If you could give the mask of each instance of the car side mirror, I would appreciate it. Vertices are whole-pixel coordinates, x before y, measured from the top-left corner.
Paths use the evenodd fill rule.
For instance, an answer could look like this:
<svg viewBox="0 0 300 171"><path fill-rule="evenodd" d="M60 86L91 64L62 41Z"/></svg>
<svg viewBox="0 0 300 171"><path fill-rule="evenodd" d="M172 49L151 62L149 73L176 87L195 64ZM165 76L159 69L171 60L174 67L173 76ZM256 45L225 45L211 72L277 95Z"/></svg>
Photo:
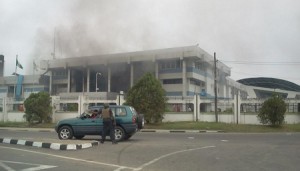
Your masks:
<svg viewBox="0 0 300 171"><path fill-rule="evenodd" d="M86 118L86 114L84 113L83 112L80 116L80 119L85 119Z"/></svg>

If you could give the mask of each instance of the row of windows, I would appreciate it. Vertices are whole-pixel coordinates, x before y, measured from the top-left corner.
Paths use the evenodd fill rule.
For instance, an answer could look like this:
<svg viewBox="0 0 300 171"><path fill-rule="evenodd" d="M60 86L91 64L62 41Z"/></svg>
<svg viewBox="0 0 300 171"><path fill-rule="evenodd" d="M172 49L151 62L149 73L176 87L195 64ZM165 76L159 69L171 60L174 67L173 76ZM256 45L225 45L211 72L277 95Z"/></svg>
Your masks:
<svg viewBox="0 0 300 171"><path fill-rule="evenodd" d="M165 79L163 80L163 84L182 84L182 79L180 78L176 79Z"/></svg>
<svg viewBox="0 0 300 171"><path fill-rule="evenodd" d="M68 74L67 70L60 70L56 71L53 71L53 76L67 76Z"/></svg>
<svg viewBox="0 0 300 171"><path fill-rule="evenodd" d="M182 62L179 60L173 60L171 61L164 61L160 62L160 68L161 70L170 69L182 68Z"/></svg>

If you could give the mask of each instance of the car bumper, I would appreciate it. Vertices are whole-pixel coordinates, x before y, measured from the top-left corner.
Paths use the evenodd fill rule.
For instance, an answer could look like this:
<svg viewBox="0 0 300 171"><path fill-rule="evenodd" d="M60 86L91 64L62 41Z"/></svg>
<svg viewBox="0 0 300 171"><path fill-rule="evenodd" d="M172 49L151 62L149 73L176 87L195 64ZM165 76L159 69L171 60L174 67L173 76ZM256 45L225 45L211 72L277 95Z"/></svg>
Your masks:
<svg viewBox="0 0 300 171"><path fill-rule="evenodd" d="M125 124L127 125L122 125L122 126L127 134L132 135L136 133L138 129L137 125L135 124Z"/></svg>

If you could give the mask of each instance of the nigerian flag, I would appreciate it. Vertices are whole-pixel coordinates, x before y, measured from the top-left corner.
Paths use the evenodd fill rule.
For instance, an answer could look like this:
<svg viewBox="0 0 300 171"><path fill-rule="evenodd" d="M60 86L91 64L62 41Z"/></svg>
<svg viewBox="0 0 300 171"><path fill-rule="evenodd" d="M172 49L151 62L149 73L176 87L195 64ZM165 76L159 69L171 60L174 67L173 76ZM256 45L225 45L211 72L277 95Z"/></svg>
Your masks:
<svg viewBox="0 0 300 171"><path fill-rule="evenodd" d="M16 59L16 66L22 69L23 69L23 67L19 62L17 58Z"/></svg>

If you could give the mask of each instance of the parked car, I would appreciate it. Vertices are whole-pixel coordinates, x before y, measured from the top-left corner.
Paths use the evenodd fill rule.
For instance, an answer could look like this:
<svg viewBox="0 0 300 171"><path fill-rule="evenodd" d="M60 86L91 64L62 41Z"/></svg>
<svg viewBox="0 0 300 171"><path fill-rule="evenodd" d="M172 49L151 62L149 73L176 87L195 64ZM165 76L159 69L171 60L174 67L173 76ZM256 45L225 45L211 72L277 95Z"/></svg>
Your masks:
<svg viewBox="0 0 300 171"><path fill-rule="evenodd" d="M103 123L102 118L99 116L95 117L91 117L91 113L85 112L80 115L79 117L61 120L56 124L55 129L58 134L59 139L71 139L74 137L77 139L82 139L86 135L102 135ZM138 115L136 111L133 107L124 105L120 106L115 105L110 107L116 120L115 133L115 137L116 141L126 140L136 133L139 127L143 127L143 124L138 124L137 119ZM90 111L101 110L104 106L93 106L89 108ZM140 123L144 123L144 121L140 119Z"/></svg>

